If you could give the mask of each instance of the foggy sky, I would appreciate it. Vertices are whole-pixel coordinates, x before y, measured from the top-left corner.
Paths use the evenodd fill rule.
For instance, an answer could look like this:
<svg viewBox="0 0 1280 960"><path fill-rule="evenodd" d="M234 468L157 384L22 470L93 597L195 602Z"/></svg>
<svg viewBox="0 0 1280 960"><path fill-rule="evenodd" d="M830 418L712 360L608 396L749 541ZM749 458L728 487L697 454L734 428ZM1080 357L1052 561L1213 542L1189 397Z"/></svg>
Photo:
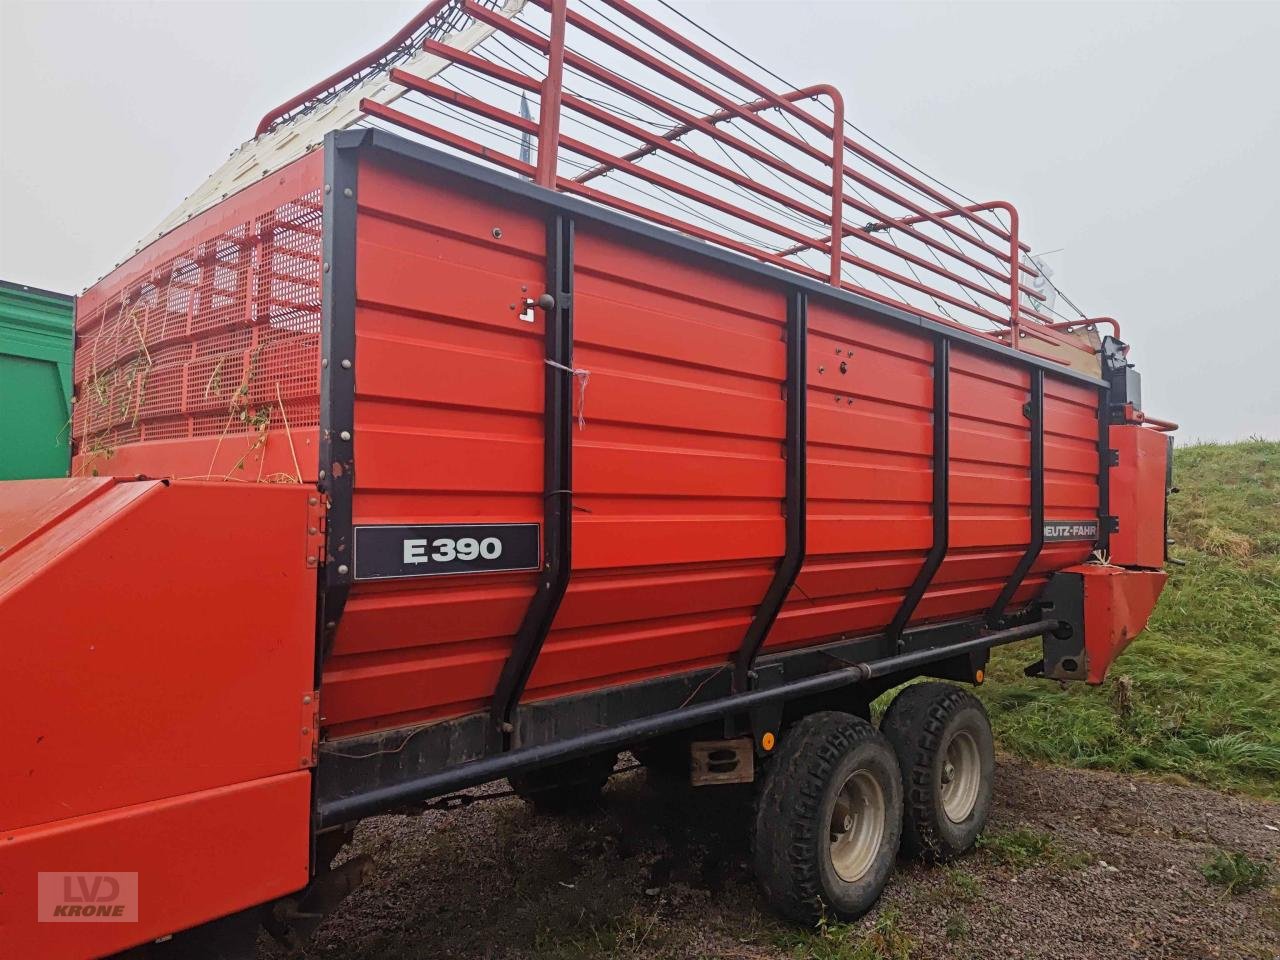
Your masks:
<svg viewBox="0 0 1280 960"><path fill-rule="evenodd" d="M1145 410L1184 425L1178 440L1280 437L1280 185L1280 4L722 2L678 3L681 10L797 85L828 81L842 88L851 121L954 188L978 199L1006 199L1018 205L1027 238L1055 270L1055 282L1088 314L1118 317L1144 380ZM60 3L0 0L0 278L76 294L106 272L245 138L266 110L381 43L419 9L414 2Z"/></svg>

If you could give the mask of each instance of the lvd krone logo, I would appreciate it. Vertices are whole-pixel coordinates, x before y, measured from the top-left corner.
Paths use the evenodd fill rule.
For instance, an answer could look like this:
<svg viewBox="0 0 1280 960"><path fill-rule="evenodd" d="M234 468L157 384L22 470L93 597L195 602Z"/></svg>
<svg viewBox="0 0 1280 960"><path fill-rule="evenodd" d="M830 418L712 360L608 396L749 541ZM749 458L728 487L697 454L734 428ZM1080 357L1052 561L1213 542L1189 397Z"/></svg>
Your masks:
<svg viewBox="0 0 1280 960"><path fill-rule="evenodd" d="M134 872L96 873L64 873L42 872L38 875L39 920L43 922L76 921L135 922L138 918L138 874Z"/></svg>

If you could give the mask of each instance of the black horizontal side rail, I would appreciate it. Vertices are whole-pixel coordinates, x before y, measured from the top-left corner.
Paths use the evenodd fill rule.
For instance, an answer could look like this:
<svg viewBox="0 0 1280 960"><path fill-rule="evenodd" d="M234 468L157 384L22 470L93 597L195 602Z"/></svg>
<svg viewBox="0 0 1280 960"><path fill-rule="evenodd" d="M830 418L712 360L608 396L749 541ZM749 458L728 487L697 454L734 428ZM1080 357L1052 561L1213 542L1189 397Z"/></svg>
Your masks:
<svg viewBox="0 0 1280 960"><path fill-rule="evenodd" d="M944 337L938 336L935 341L933 373L933 464L932 507L933 519L932 544L924 563L903 599L886 632L889 639L901 649L903 632L945 558L949 545L950 502L949 485L950 463L949 439L950 433L949 390L950 368L950 342Z"/></svg>
<svg viewBox="0 0 1280 960"><path fill-rule="evenodd" d="M1040 620L957 643L857 664L769 688L751 691L662 713L568 739L505 752L418 777L320 803L317 811L318 829L349 822L556 763L562 763L748 711L764 705L831 690L890 675L938 661L1050 633L1062 627L1061 620Z"/></svg>
<svg viewBox="0 0 1280 960"><path fill-rule="evenodd" d="M554 301L545 311L544 434L544 496L543 565L536 589L515 636L513 647L502 669L491 709L491 717L509 749L515 712L570 581L572 553L572 504L573 336L574 219L553 212L547 223L547 287Z"/></svg>
<svg viewBox="0 0 1280 960"><path fill-rule="evenodd" d="M787 293L786 315L786 419L785 442L786 472L784 498L785 540L784 552L764 596L749 625L734 659L733 688L741 693L750 687L752 668L761 648L800 572L806 552L807 490L807 298L803 290L789 289Z"/></svg>
<svg viewBox="0 0 1280 960"><path fill-rule="evenodd" d="M1043 548L1044 536L1044 369L1033 368L1031 372L1030 397L1028 408L1030 424L1030 538L1028 546L989 612L986 621L991 626L998 625L1007 607Z"/></svg>

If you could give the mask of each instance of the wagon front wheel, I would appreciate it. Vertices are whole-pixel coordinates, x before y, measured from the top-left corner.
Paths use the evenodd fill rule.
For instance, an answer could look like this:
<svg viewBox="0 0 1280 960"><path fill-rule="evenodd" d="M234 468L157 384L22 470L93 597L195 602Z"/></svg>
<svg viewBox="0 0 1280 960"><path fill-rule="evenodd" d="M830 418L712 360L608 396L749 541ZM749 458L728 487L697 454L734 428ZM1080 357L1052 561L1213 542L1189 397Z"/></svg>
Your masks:
<svg viewBox="0 0 1280 960"><path fill-rule="evenodd" d="M755 830L755 866L758 879L773 907L790 919L811 924L824 916L844 920L856 919L874 905L893 870L902 827L902 794L897 761L887 740L866 721L845 713L823 712L805 717L788 731L773 759L758 803Z"/></svg>

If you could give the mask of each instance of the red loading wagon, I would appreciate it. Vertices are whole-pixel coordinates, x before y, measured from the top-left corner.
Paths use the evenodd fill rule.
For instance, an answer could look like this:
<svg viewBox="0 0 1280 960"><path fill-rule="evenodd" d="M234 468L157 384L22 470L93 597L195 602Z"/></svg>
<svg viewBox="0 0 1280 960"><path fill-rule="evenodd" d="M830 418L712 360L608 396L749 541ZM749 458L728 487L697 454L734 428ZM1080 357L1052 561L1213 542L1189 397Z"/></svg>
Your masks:
<svg viewBox="0 0 1280 960"><path fill-rule="evenodd" d="M536 807L567 809L596 797L622 749L651 764L691 769L696 784L762 779L756 862L767 896L789 917L855 916L875 902L899 848L936 861L964 852L982 828L991 794L991 736L981 705L958 685L917 683L895 699L878 731L869 724L871 700L917 676L979 684L992 646L1042 637L1034 674L1095 682L1146 621L1163 584L1169 424L1147 416L1115 321L1060 317L1010 204L973 204L874 147L844 123L840 94L828 87L777 91L714 44L705 48L623 0L587 4L435 2L383 48L282 106L133 256L83 294L77 310L73 478L0 485L0 700L8 704L0 818L0 887L5 956L93 957L151 942L186 957L216 934L307 928L359 878L361 860L330 869L354 822L507 776ZM122 906L129 919L85 915Z"/></svg>

